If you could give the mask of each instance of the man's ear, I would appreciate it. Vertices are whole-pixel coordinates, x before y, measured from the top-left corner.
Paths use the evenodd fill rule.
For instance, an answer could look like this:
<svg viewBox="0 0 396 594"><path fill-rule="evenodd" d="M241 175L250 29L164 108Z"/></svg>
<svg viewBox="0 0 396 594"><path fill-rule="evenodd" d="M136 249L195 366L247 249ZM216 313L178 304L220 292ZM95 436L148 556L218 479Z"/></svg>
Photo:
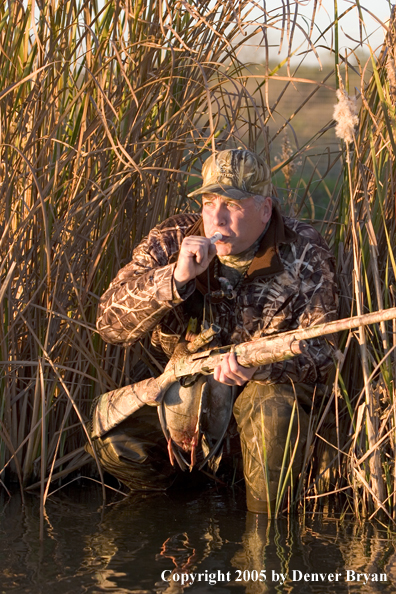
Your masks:
<svg viewBox="0 0 396 594"><path fill-rule="evenodd" d="M271 217L272 213L272 201L271 197L266 197L265 200L262 205L261 214L263 224L267 224Z"/></svg>

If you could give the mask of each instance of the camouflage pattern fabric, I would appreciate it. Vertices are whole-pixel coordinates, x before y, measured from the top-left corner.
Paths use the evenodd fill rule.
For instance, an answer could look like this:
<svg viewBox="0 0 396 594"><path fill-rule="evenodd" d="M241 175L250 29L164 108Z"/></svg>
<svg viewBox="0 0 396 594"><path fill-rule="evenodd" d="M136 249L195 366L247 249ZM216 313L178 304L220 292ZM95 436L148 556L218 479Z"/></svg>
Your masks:
<svg viewBox="0 0 396 594"><path fill-rule="evenodd" d="M207 193L216 194L229 197L233 199L243 199L250 195L270 196L272 194L271 171L270 167L261 157L247 150L235 149L227 149L207 158L203 165L202 170L203 183L202 186L188 195L190 197L200 194Z"/></svg>
<svg viewBox="0 0 396 594"><path fill-rule="evenodd" d="M256 382L248 382L234 404L234 415L238 425L242 452L247 504L248 510L258 513L274 513L278 494L280 503L282 500L281 491L295 481L302 469L309 423L309 416L304 408L308 408L314 394L316 399L323 397L325 386L319 385L314 387L306 384L290 385L284 384L261 385ZM291 432L289 450L284 454L289 428ZM287 475L288 466L291 462L291 479Z"/></svg>
<svg viewBox="0 0 396 594"><path fill-rule="evenodd" d="M271 334L331 321L337 318L337 294L334 259L325 241L313 227L303 222L284 217L274 208L270 224L237 295L236 299L212 299L213 321L222 328L216 344L236 344ZM183 214L172 217L153 229L135 250L131 262L121 269L100 301L97 327L103 339L111 343L129 346L147 333L151 333L153 344L160 347L170 357L191 316L198 317L198 324L203 323L204 295L221 288L214 278L214 261L201 276L187 284L179 294L172 279L181 243L185 235L204 235L200 214ZM260 367L252 379L260 383L325 383L329 372L333 365L333 354L336 347L336 336L309 340L308 353L287 361Z"/></svg>
<svg viewBox="0 0 396 594"><path fill-rule="evenodd" d="M156 409L147 405L138 410L129 418L101 438L95 439L92 443L97 457L104 470L108 472L126 485L132 490L146 491L165 490L171 486L179 472L177 468L172 467L168 457L167 444L160 426ZM92 447L87 442L85 450L93 456Z"/></svg>

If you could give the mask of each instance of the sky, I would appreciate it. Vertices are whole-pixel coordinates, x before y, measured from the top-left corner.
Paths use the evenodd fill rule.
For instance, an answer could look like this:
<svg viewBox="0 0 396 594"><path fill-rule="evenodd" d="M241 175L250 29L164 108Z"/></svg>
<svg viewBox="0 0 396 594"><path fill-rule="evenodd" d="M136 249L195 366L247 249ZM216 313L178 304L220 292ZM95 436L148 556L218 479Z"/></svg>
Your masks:
<svg viewBox="0 0 396 594"><path fill-rule="evenodd" d="M388 0L360 0L365 28L362 32L364 42L368 54L367 41L375 52L381 47L386 31L379 21L386 23L389 19L391 7ZM359 16L355 0L338 0L339 28L339 45L341 53L345 54L345 48L357 48L360 39L359 24ZM334 21L334 0L318 0L314 32L312 37L315 42L321 33ZM298 0L299 8L299 15L298 22L307 32L309 29L315 0ZM260 61L260 54L264 56L262 48L254 51L251 43L242 50L243 59L249 58L255 61ZM268 12L275 16L277 13L281 18L282 10L282 0L268 0L265 4ZM273 31L269 31L269 39L273 46L273 58L278 61L279 34ZM303 43L302 51L307 49L303 34L296 29L294 48ZM334 39L330 30L326 35L325 40L321 40L320 44L327 47L334 46ZM329 60L330 56L328 50L318 49L321 60ZM306 58L305 63L313 64L318 63L312 51ZM281 57L286 56L287 41L284 41L285 50L281 53ZM262 13L257 9L256 15L259 21ZM346 10L353 7L346 15L341 17ZM294 9L295 3L290 2L290 6ZM280 17L277 24L279 28L281 24ZM300 61L301 57L294 59ZM283 0L285 4L288 0Z"/></svg>

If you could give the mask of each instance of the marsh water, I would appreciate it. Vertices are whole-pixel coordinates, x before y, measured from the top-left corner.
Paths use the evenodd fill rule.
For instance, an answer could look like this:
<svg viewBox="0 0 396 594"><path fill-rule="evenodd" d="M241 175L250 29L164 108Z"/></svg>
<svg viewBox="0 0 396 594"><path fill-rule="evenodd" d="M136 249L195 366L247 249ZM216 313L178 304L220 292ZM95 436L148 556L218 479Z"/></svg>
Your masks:
<svg viewBox="0 0 396 594"><path fill-rule="evenodd" d="M115 592L119 594L174 593L277 593L364 593L396 591L396 560L394 528L378 522L357 522L347 517L341 519L328 511L269 522L266 517L246 513L243 493L213 488L198 492L190 491L182 494L121 497L115 494L104 507L100 488L83 483L61 490L48 499L45 511L43 537L40 541L40 512L39 497L27 494L23 505L18 492L9 498L3 491L0 495L0 593L30 593L70 594Z"/></svg>

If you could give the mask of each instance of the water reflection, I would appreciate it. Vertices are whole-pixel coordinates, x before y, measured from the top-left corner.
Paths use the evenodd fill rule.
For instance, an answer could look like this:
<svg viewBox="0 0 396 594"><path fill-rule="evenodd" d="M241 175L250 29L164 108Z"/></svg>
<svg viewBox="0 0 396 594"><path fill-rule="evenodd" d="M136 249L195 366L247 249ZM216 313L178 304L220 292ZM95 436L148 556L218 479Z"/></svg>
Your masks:
<svg viewBox="0 0 396 594"><path fill-rule="evenodd" d="M396 582L395 537L390 529L378 523L359 523L322 516L290 519L269 523L265 517L244 512L244 494L216 490L172 496L131 497L124 501L102 509L100 490L82 487L78 490L61 493L48 501L44 542L39 542L39 500L31 496L23 507L17 494L9 500L4 495L0 500L0 592L35 593L53 590L54 594L115 592L119 594L146 593L180 594L184 592L252 594L283 592L288 593L360 593L395 592Z"/></svg>

